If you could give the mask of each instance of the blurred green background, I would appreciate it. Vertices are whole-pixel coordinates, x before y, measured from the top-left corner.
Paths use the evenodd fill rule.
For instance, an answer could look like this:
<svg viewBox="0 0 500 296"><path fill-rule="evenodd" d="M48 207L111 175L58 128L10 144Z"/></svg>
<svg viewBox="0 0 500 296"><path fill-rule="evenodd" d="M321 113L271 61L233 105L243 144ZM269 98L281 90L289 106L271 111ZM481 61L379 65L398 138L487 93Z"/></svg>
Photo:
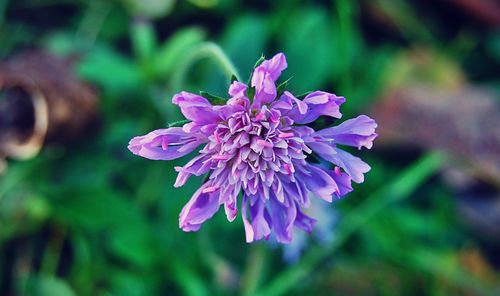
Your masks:
<svg viewBox="0 0 500 296"><path fill-rule="evenodd" d="M264 53L267 57L284 51L290 64L283 76L293 76L289 87L296 93L319 89L347 97L343 110L346 119L364 113L377 117L385 99L397 90L404 92L416 85L427 90L450 92L474 86L491 92L485 100L499 103L500 38L498 1L450 0L338 0L334 1L152 0L0 0L0 58L4 60L23 51L42 50L69 59L78 77L92 85L98 95L101 123L99 130L71 142L47 143L35 158L24 161L8 159L8 166L0 178L0 295L500 295L500 201L498 175L470 176L468 162L449 169L455 163L454 151L432 143L405 146L384 136L384 129L398 131L398 126L379 126L380 137L372 150L358 152L372 167L364 184L355 185L355 190L344 199L320 206L328 239L301 238L292 259L284 255L288 250L269 242L246 244L240 218L229 224L220 212L196 233L183 233L178 227L178 213L201 182L201 178L190 180L186 186L174 190L175 166L186 164L189 156L172 162L154 162L134 156L126 149L129 139L183 118L169 99L179 90L205 91L224 96L231 76L221 67L228 58L246 81L256 60ZM469 180L466 185L452 178L457 171ZM498 142L493 146L493 163L499 159ZM476 119L482 114L468 114ZM464 130L465 138L472 132ZM499 131L498 126L487 127Z"/></svg>

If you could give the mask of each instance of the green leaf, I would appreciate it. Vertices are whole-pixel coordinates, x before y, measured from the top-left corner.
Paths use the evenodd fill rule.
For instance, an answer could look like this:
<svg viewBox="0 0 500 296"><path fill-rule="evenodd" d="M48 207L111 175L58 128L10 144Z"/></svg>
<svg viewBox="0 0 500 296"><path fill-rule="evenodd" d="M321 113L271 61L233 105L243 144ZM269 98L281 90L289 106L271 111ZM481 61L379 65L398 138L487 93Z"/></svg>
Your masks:
<svg viewBox="0 0 500 296"><path fill-rule="evenodd" d="M68 194L61 193L61 195L66 195L71 197L58 199L53 204L55 217L71 225L78 226L93 230L99 229L103 227L110 227L121 226L123 221L127 221L128 225L138 224L145 227L142 214L135 206L130 199L128 199L110 188L100 186L96 188L87 189L83 189L79 187L73 188L67 185L64 191L68 191Z"/></svg>
<svg viewBox="0 0 500 296"><path fill-rule="evenodd" d="M227 99L217 96L210 94L209 93L204 91L200 91L200 95L208 100L211 104L216 105L222 105L226 104L227 100Z"/></svg>
<svg viewBox="0 0 500 296"><path fill-rule="evenodd" d="M98 236L104 232L108 234L104 242L107 249L115 255L139 266L144 267L153 264L155 254L152 250L153 240L151 230L146 218L145 213L132 202L132 200L120 194L115 190L106 186L96 186L95 188L83 189L79 187L70 189L66 186L65 190L61 194L70 198L60 198L53 201L53 217L60 223L79 229L83 229L94 236Z"/></svg>
<svg viewBox="0 0 500 296"><path fill-rule="evenodd" d="M108 280L112 288L113 295L134 296L155 295L159 293L152 290L154 283L154 277L143 274L138 274L136 271L113 266L109 269L109 273Z"/></svg>
<svg viewBox="0 0 500 296"><path fill-rule="evenodd" d="M88 53L88 54L78 67L78 73L88 80L101 85L106 91L123 93L133 89L139 88L140 81L141 81L138 69L134 63L117 52L110 48L102 46L103 47L97 47Z"/></svg>
<svg viewBox="0 0 500 296"><path fill-rule="evenodd" d="M153 240L150 234L149 229L145 229L134 227L116 227L106 242L108 249L116 255L129 261L139 266L144 267L150 266L154 264L156 253L154 253Z"/></svg>

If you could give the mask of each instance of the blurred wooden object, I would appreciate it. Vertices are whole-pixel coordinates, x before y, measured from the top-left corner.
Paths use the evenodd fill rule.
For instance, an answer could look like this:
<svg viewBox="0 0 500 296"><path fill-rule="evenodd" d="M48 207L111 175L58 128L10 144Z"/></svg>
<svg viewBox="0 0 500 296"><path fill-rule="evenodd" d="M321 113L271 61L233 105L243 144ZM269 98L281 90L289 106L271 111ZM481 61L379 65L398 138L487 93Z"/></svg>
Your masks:
<svg viewBox="0 0 500 296"><path fill-rule="evenodd" d="M384 146L392 151L409 147L418 147L424 150L440 150L450 157L442 173L443 179L455 193L459 215L470 228L488 244L495 248L500 247L498 239L500 235L500 103L495 92L468 84L456 89L437 88L425 83L419 86L402 86L390 92L375 109L373 115L379 125L377 131L379 135L377 142L378 148Z"/></svg>
<svg viewBox="0 0 500 296"><path fill-rule="evenodd" d="M21 54L0 63L0 163L2 158L28 159L35 156L46 142L64 142L80 138L88 132L94 130L98 123L97 97L93 89L83 83L73 74L70 64L65 60L44 52L31 52Z"/></svg>

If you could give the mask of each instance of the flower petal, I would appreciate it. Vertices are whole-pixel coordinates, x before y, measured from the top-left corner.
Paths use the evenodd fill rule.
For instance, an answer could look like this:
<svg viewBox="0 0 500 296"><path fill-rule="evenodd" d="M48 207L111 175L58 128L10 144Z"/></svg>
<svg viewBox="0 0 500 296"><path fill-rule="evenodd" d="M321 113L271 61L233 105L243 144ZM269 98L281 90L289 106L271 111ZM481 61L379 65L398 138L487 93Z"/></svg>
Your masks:
<svg viewBox="0 0 500 296"><path fill-rule="evenodd" d="M314 139L313 141L307 142L307 145L315 152L321 155L325 154L326 155L335 154L336 152L335 145L326 141L323 139L318 140Z"/></svg>
<svg viewBox="0 0 500 296"><path fill-rule="evenodd" d="M342 197L353 190L352 185L351 183L352 179L347 173L343 172L337 167L335 167L335 170L329 170L328 173L334 180L336 183L338 187L338 191L333 194L338 198Z"/></svg>
<svg viewBox="0 0 500 296"><path fill-rule="evenodd" d="M278 53L270 59L269 60L265 60L259 67L263 67L270 75L270 76L273 81L277 81L283 70L287 69L287 63L285 55L282 53Z"/></svg>
<svg viewBox="0 0 500 296"><path fill-rule="evenodd" d="M232 185L228 185L226 184L221 190L221 196L220 198L222 203L224 203L225 211L228 221L233 222L236 217L238 211L237 204L237 198L239 193L241 189L241 185L239 181L237 184Z"/></svg>
<svg viewBox="0 0 500 296"><path fill-rule="evenodd" d="M186 118L200 125L217 123L220 119L218 112L214 108L209 102L208 100L201 96L187 92L182 92L173 96L172 102L180 107L181 111Z"/></svg>
<svg viewBox="0 0 500 296"><path fill-rule="evenodd" d="M322 158L335 164L342 168L352 179L355 183L362 183L364 180L364 176L363 174L368 172L371 168L368 164L361 160L360 158L356 157L349 153L335 147L336 154L330 154L318 153Z"/></svg>
<svg viewBox="0 0 500 296"><path fill-rule="evenodd" d="M271 75L264 67L258 66L254 71L251 82L251 86L255 88L255 93L252 108L256 109L260 109L262 105L270 103L275 100L277 93L276 86L274 80L273 81Z"/></svg>
<svg viewBox="0 0 500 296"><path fill-rule="evenodd" d="M209 158L211 157L204 154L200 154L194 158L189 161L184 167L175 167L175 169L178 173L178 175L175 182L174 187L179 187L183 186L191 175L199 176L209 171L211 163Z"/></svg>
<svg viewBox="0 0 500 296"><path fill-rule="evenodd" d="M220 206L219 198L220 190L216 188L212 190L210 182L207 182L198 189L188 203L184 207L181 212L179 218L179 227L184 231L198 231L200 228L202 223L211 218L218 210Z"/></svg>
<svg viewBox="0 0 500 296"><path fill-rule="evenodd" d="M308 190L303 186L305 186L303 182L282 182L284 190L289 196L293 196L296 202L302 206L307 207L309 206L310 202L309 198L308 197Z"/></svg>
<svg viewBox="0 0 500 296"><path fill-rule="evenodd" d="M342 114L340 112L340 106L345 102L345 98L337 96L333 94L321 91L316 91L309 94L305 97L303 101L307 106L307 112L301 113L299 108L293 109L287 114L296 123L301 124L305 124L310 123L314 121L318 118L323 115L332 117L337 118L341 118Z"/></svg>
<svg viewBox="0 0 500 296"><path fill-rule="evenodd" d="M294 225L299 228L309 233L311 233L315 224L317 220L310 217L304 213L303 212L298 205L296 205L297 209L297 216L294 222Z"/></svg>
<svg viewBox="0 0 500 296"><path fill-rule="evenodd" d="M296 218L297 210L295 204L289 202L286 204L279 202L275 196L269 199L269 209L270 217L272 220L272 225L276 239L279 243L290 243L292 239L292 232L293 224Z"/></svg>
<svg viewBox="0 0 500 296"><path fill-rule="evenodd" d="M233 81L233 82L230 86L228 92L229 95L234 98L240 98L245 97L245 94L247 89L247 85L238 81Z"/></svg>
<svg viewBox="0 0 500 296"><path fill-rule="evenodd" d="M188 154L200 145L207 140L199 136L185 133L181 127L174 127L172 128L155 130L143 136L134 137L129 143L128 148L134 154L153 160L172 160L184 156Z"/></svg>
<svg viewBox="0 0 500 296"><path fill-rule="evenodd" d="M254 241L254 234L252 226L248 220L247 217L247 209L248 203L246 194L243 194L241 209L242 207L242 218L244 226L245 231L246 241L248 243L250 243Z"/></svg>
<svg viewBox="0 0 500 296"><path fill-rule="evenodd" d="M298 136L302 138L306 138L312 134L314 133L314 129L311 128L307 126L293 126L292 129L294 131L298 134Z"/></svg>
<svg viewBox="0 0 500 296"><path fill-rule="evenodd" d="M310 174L301 173L299 174L301 182L304 182L308 190L328 202L332 202L332 196L338 189L337 185L330 175L323 169L315 165L310 164L306 166Z"/></svg>
<svg viewBox="0 0 500 296"><path fill-rule="evenodd" d="M270 224L266 218L267 211L265 207L265 203L262 199L258 199L254 205L250 207L250 211L252 219L252 225L254 236L254 240L266 239L270 236L271 232L271 228Z"/></svg>
<svg viewBox="0 0 500 296"><path fill-rule="evenodd" d="M288 91L285 91L278 100L275 101L271 104L271 108L274 109L280 110L283 115L287 115L290 111L293 116L303 116L307 113L308 105L303 101L296 98L293 94Z"/></svg>
<svg viewBox="0 0 500 296"><path fill-rule="evenodd" d="M357 147L359 149L364 146L369 149L373 146L373 140L378 136L375 132L377 125L373 119L365 115L361 115L353 119L350 119L345 121L339 125L334 127L324 129L317 132L312 136L317 135L333 140L336 143Z"/></svg>

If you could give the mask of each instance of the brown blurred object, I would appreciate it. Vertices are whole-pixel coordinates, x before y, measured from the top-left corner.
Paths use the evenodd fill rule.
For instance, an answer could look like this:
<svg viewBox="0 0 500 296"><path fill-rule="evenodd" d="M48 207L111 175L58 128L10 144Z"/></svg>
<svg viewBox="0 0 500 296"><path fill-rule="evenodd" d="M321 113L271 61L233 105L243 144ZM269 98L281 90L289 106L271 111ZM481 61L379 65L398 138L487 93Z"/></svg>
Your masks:
<svg viewBox="0 0 500 296"><path fill-rule="evenodd" d="M35 156L44 144L48 142L64 142L80 138L88 132L94 130L98 123L97 97L93 89L80 81L74 74L68 61L44 52L28 52L0 62L0 173L3 162L5 168L5 161L1 159L8 157L19 159L27 159Z"/></svg>
<svg viewBox="0 0 500 296"><path fill-rule="evenodd" d="M389 93L375 109L373 115L379 123L377 144L380 149L383 145L391 151L403 150L409 147L417 147L423 150L441 150L449 156L447 164L442 173L443 179L455 193L458 214L472 231L493 249L500 247L498 239L500 235L500 101L496 99L497 94L492 91L466 84L460 88L449 89L425 83L411 86L402 85ZM497 254L490 254L491 262L495 261Z"/></svg>
<svg viewBox="0 0 500 296"><path fill-rule="evenodd" d="M481 180L500 187L500 105L493 92L472 86L466 86L460 89L448 90L429 87L413 87L401 87L393 91L379 104L374 112L374 117L378 120L380 137L379 143L408 144L427 149L439 149L455 155L457 164L462 164L472 175Z"/></svg>

